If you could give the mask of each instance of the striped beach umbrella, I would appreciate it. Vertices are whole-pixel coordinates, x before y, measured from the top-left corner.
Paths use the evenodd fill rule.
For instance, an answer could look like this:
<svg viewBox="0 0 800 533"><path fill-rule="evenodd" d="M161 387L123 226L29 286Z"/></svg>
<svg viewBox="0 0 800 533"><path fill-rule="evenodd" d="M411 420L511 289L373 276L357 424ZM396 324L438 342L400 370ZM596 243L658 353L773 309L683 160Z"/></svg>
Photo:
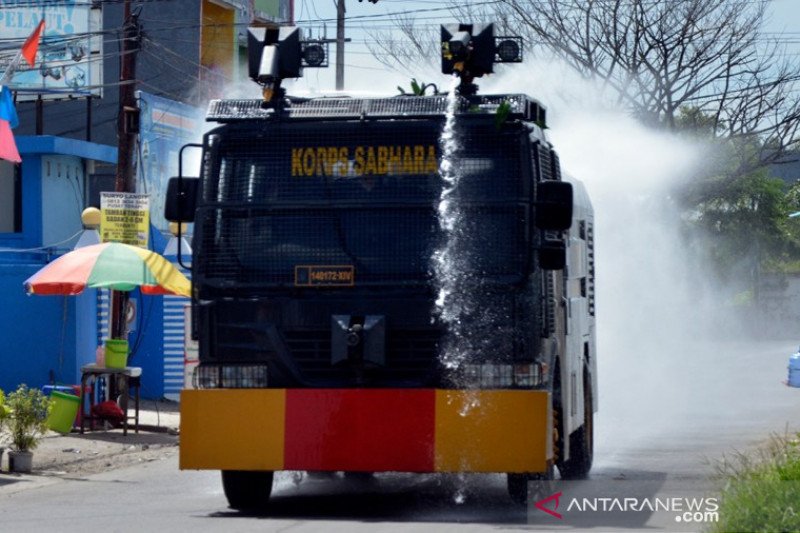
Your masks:
<svg viewBox="0 0 800 533"><path fill-rule="evenodd" d="M191 282L171 263L158 253L142 248L120 243L102 243L76 249L60 257L40 270L24 282L24 286L29 294L50 295L78 295L86 288L104 288L122 291L129 291L140 286L142 293L152 295L171 294L189 297L191 293Z"/></svg>

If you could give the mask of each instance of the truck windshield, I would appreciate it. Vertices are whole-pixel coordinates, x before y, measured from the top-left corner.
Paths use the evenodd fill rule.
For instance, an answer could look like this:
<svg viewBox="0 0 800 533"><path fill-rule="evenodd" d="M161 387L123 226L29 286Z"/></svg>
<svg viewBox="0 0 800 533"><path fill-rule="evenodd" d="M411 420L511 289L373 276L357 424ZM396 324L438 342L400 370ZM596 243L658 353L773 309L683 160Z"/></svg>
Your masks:
<svg viewBox="0 0 800 533"><path fill-rule="evenodd" d="M200 246L195 282L222 286L241 285L309 285L308 272L323 272L322 281L353 285L381 283L424 282L430 277L432 253L442 243L436 211L442 184L438 174L439 154L436 129L419 126L399 132L399 125L367 126L355 124L329 129L300 124L267 134L218 136L219 145L204 169L202 196L197 215L195 246ZM527 220L518 138L504 137L505 144L493 129L466 135L458 167L462 181L458 199L463 211L459 225L470 269L486 277L517 277L523 273L526 256Z"/></svg>

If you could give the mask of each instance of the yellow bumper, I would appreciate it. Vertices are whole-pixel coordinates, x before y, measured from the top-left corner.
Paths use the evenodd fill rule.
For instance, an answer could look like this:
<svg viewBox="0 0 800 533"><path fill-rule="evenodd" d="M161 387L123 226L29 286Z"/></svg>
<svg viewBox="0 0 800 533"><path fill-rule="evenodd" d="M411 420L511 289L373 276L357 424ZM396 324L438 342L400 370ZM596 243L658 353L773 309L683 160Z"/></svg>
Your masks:
<svg viewBox="0 0 800 533"><path fill-rule="evenodd" d="M184 391L181 396L181 428L180 465L182 469L444 472L544 472L553 457L551 413L549 393L541 391L504 390L461 391L424 389L217 389Z"/></svg>

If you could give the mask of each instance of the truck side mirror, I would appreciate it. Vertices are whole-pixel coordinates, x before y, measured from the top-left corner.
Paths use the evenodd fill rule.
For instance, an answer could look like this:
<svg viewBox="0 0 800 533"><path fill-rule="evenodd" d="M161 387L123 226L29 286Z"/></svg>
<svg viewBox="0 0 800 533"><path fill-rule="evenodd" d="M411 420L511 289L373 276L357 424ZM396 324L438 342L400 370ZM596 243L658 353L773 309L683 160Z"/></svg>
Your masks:
<svg viewBox="0 0 800 533"><path fill-rule="evenodd" d="M165 219L171 222L194 222L195 214L199 178L185 178L171 177L168 183L165 205Z"/></svg>
<svg viewBox="0 0 800 533"><path fill-rule="evenodd" d="M535 224L538 229L548 231L561 231L569 229L572 223L573 203L573 189L570 183L558 181L544 181L537 184L537 200L535 204Z"/></svg>
<svg viewBox="0 0 800 533"><path fill-rule="evenodd" d="M563 270L566 265L566 248L564 242L559 240L553 240L545 239L538 249L539 267L544 270Z"/></svg>

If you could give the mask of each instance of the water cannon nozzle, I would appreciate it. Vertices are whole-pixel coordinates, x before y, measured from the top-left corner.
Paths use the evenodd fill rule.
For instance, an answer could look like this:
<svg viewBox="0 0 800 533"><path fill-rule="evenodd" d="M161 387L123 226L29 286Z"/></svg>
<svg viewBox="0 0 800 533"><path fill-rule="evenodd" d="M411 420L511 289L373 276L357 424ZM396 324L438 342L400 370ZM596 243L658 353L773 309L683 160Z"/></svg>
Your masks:
<svg viewBox="0 0 800 533"><path fill-rule="evenodd" d="M268 93L271 99L280 99L284 93L280 88L281 81L288 78L300 78L304 67L327 67L327 40L314 40L304 41L301 28L294 26L272 27L248 27L248 73L250 78L264 87L265 98Z"/></svg>
<svg viewBox="0 0 800 533"><path fill-rule="evenodd" d="M522 62L522 37L512 36L494 37L494 24L450 24L441 26L442 73L447 74L458 74L462 80L462 86L459 91L462 95L473 94L477 87L471 81L487 74L493 73L493 64L500 63Z"/></svg>
<svg viewBox="0 0 800 533"><path fill-rule="evenodd" d="M466 31L458 31L448 43L450 55L455 59L459 59L464 60L468 58L471 39L470 33Z"/></svg>

